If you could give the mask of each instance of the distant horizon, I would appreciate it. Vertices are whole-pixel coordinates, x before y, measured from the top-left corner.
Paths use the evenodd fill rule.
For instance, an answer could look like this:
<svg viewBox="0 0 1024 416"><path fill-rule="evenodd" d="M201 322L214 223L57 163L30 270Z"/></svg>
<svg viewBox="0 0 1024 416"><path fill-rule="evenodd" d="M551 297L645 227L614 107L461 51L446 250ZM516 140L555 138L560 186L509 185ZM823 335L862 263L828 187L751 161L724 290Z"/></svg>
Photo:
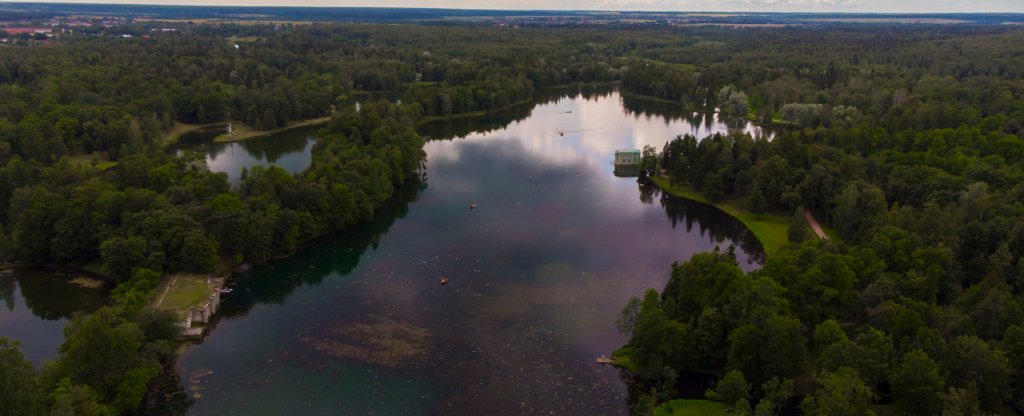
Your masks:
<svg viewBox="0 0 1024 416"><path fill-rule="evenodd" d="M440 9L459 10L635 12L712 13L794 13L839 14L1013 14L1024 13L1024 0L907 0L896 2L885 0L499 0L483 3L473 0L341 0L303 0L286 2L271 0L220 0L208 1L188 0L181 2L162 0L62 0L17 1L0 0L0 3L43 4L170 6L191 7L299 7L322 8Z"/></svg>

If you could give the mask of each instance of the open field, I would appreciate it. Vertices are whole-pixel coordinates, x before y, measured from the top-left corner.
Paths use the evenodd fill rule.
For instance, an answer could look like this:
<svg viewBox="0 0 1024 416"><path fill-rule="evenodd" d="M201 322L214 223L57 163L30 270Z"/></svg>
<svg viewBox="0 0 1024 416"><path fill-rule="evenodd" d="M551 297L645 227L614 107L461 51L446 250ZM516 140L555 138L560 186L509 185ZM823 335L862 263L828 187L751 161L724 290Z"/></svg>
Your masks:
<svg viewBox="0 0 1024 416"><path fill-rule="evenodd" d="M220 18L175 19L145 18L133 19L138 22L161 22L165 23L220 24L255 25L260 25L264 24L271 25L307 25L317 23L312 21L269 20L230 19Z"/></svg>
<svg viewBox="0 0 1024 416"><path fill-rule="evenodd" d="M723 403L707 400L696 400L678 399L663 404L655 409L654 416L710 416L723 415L725 409Z"/></svg>
<svg viewBox="0 0 1024 416"><path fill-rule="evenodd" d="M807 19L810 21L828 23L883 23L914 24L955 24L972 23L964 20L937 18L892 17L880 17L878 18L833 18Z"/></svg>
<svg viewBox="0 0 1024 416"><path fill-rule="evenodd" d="M188 124L176 121L172 127L164 136L161 141L162 144L167 145L175 143L180 137L182 135L190 131L204 128L210 126L215 125L220 123L200 124Z"/></svg>
<svg viewBox="0 0 1024 416"><path fill-rule="evenodd" d="M155 308L183 313L193 307L203 304L209 295L210 289L207 276L187 274L180 274L163 280L155 292L156 296L153 302Z"/></svg>
<svg viewBox="0 0 1024 416"><path fill-rule="evenodd" d="M225 39L230 43L237 43L241 42L246 43L250 43L259 41L266 38L257 36L230 36Z"/></svg>
<svg viewBox="0 0 1024 416"><path fill-rule="evenodd" d="M259 137L267 136L282 132L290 129L327 123L330 119L330 116L315 118L289 123L288 126L272 130L259 130L240 122L236 121L232 122L232 133L220 135L214 138L214 142L236 142Z"/></svg>
<svg viewBox="0 0 1024 416"><path fill-rule="evenodd" d="M78 154L68 157L72 163L81 166L91 166L95 158L97 163L95 167L100 170L105 170L117 165L117 161L111 161L103 154L93 153L95 154Z"/></svg>
<svg viewBox="0 0 1024 416"><path fill-rule="evenodd" d="M674 26L689 27L699 27L712 26L719 27L742 28L772 28L793 26L793 24L762 23L732 23L720 22L722 23L714 22L702 22L700 23L685 23L677 24Z"/></svg>

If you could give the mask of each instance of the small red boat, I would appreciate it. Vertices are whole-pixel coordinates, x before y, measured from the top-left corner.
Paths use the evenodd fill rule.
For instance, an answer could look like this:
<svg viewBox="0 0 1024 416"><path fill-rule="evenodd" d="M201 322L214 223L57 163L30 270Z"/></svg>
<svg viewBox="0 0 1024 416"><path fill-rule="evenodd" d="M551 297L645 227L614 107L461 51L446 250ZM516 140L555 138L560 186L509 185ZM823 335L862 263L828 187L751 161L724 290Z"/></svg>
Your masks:
<svg viewBox="0 0 1024 416"><path fill-rule="evenodd" d="M447 278L442 276L440 279L440 284L443 285L447 284L448 280Z"/></svg>

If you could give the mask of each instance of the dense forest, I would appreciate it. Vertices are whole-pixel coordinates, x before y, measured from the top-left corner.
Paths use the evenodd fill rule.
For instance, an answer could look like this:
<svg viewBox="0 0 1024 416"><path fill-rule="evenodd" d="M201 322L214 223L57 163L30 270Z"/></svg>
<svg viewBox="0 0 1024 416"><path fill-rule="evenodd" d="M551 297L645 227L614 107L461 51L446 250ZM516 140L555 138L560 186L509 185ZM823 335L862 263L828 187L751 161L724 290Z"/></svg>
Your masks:
<svg viewBox="0 0 1024 416"><path fill-rule="evenodd" d="M623 318L631 370L654 390L636 394L639 415L676 396L678 373L699 372L722 376L712 395L737 413L867 414L887 405L914 414L1004 412L1024 396L1024 315L1020 302L1024 281L1024 125L1024 31L1008 27L838 27L827 29L616 28L526 29L463 26L287 25L178 25L175 31L154 31L155 22L107 29L134 37L110 36L96 28L63 35L49 44L21 44L0 48L0 252L12 264L95 270L117 285L110 306L72 321L60 357L38 373L12 342L0 341L0 399L6 414L140 414L150 384L173 358L177 342L175 317L146 308L146 299L167 272L207 273L242 262L260 262L294 251L302 242L369 220L399 186L415 186L424 155L416 125L429 118L476 114L531 99L539 88L579 83L618 82L627 93L652 96L700 111L720 111L783 127L773 140L737 135L677 138L666 144L650 169L717 199L760 201L765 211L789 213L804 208L823 214L843 239L827 243L803 242L805 230L794 226L792 247L770 253L762 269L744 275L727 251L703 254L673 267L668 287L630 303ZM234 187L223 173L210 172L200 155L168 153L171 132L186 124L239 122L261 131L327 115L308 171L292 175L279 168L251 168Z"/></svg>
<svg viewBox="0 0 1024 416"><path fill-rule="evenodd" d="M619 354L644 381L635 411L642 414L675 396L675 379L685 373L713 374L721 379L707 396L725 403L729 414L865 415L869 414L964 415L1013 413L1024 397L1024 257L1024 72L1024 34L1018 31L960 29L889 32L878 28L872 31L764 31L753 37L736 30L722 37L717 48L704 41L686 46L647 51L647 55L662 62L638 65L625 72L622 88L702 108L714 108L768 123L786 124L771 140L740 134L675 137L659 151L650 148L646 169L704 194L713 201L729 201L759 213L798 214L790 230L791 246L769 253L763 268L745 274L726 250L703 254L672 266L669 285L630 302L620 323L632 339ZM825 242L809 239L802 213L806 207L828 221L841 238Z"/></svg>

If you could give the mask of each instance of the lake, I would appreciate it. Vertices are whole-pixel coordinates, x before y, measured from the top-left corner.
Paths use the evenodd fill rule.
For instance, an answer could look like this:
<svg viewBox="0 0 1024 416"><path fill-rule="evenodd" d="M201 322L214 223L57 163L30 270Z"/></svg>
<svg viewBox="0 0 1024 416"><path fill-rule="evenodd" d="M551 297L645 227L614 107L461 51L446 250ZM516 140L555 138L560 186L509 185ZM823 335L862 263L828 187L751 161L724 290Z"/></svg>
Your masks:
<svg viewBox="0 0 1024 416"><path fill-rule="evenodd" d="M615 329L615 321L628 299L666 284L672 263L718 247L735 246L741 268L757 268L764 257L760 244L738 221L709 206L667 196L633 178L615 177L612 164L614 149L661 145L679 133L705 134L736 129L762 133L750 124L729 125L715 116L684 112L672 106L629 99L610 89L571 89L542 92L535 102L479 118L452 120L423 125L420 132L429 137L425 180L399 190L373 222L313 243L293 256L235 275L211 334L177 361L182 388L194 401L188 413L198 415L327 414L331 415L628 414L626 382L618 369L595 364L595 357L610 354L627 340ZM225 165L210 165L215 169L240 169L245 162L222 148L210 157Z"/></svg>
<svg viewBox="0 0 1024 416"><path fill-rule="evenodd" d="M0 336L20 341L26 358L36 364L37 368L46 360L57 358L59 349L64 339L63 331L73 314L77 312L89 313L94 311L106 303L109 294L105 290L87 288L71 283L70 276L54 274L50 272L17 270L10 274L0 275Z"/></svg>

